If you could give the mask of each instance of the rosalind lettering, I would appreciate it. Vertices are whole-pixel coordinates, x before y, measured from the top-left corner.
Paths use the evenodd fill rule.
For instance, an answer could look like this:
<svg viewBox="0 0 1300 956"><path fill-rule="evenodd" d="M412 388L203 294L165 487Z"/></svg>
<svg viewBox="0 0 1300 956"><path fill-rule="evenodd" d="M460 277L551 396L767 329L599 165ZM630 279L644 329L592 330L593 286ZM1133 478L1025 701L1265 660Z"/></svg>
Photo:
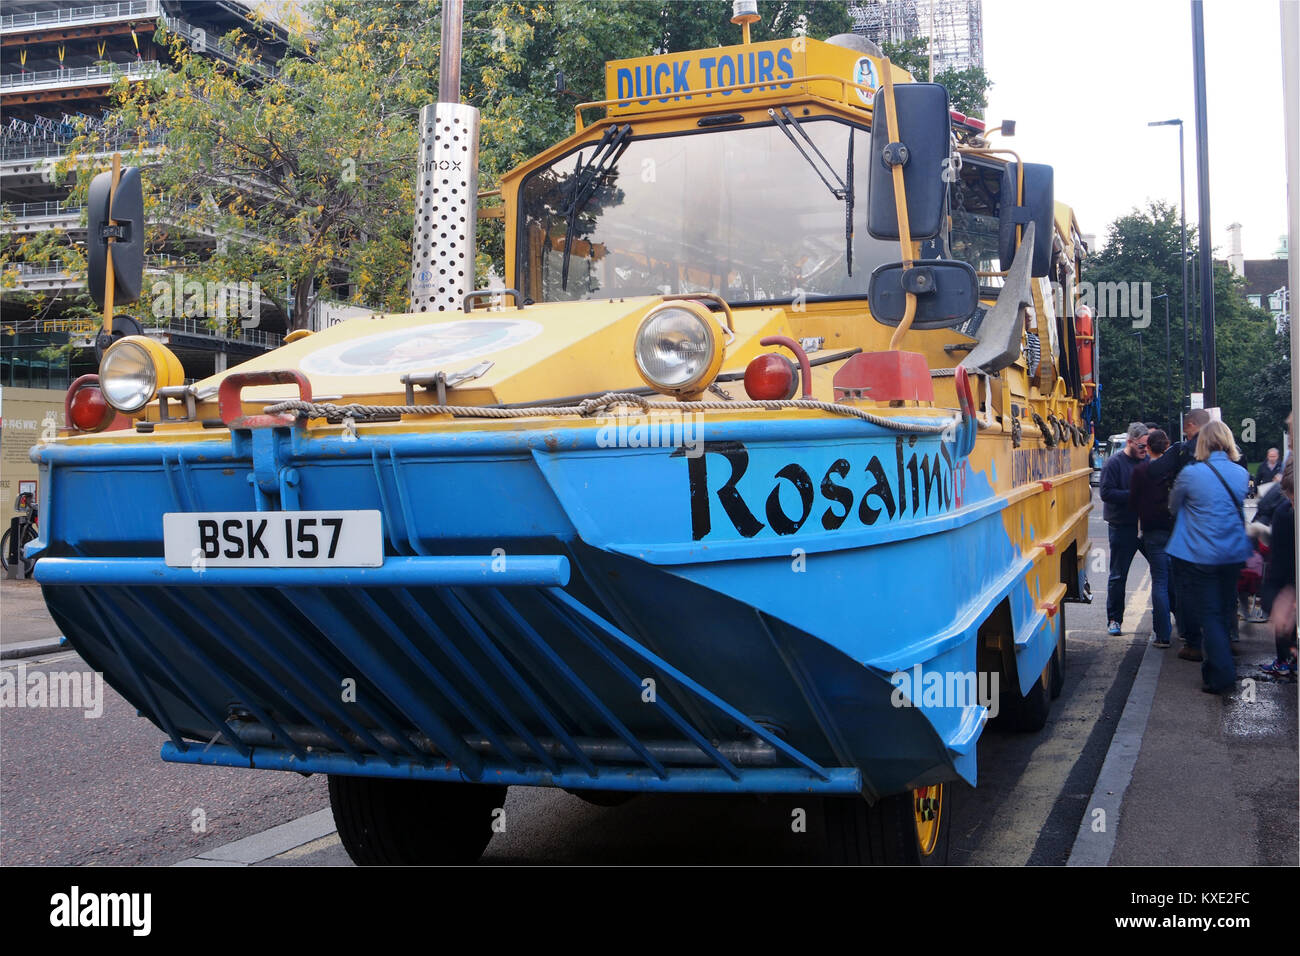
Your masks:
<svg viewBox="0 0 1300 956"><path fill-rule="evenodd" d="M78 886L73 885L68 893L57 893L52 896L50 922L53 927L131 927L134 936L148 936L151 930L151 893L81 893Z"/></svg>
<svg viewBox="0 0 1300 956"><path fill-rule="evenodd" d="M910 517L937 515L950 511L954 501L954 461L947 445L928 444L922 449L906 447L902 437L895 440L892 461L876 455L838 458L829 465L791 460L771 473L764 500L750 491L743 494L737 486L750 468L750 452L742 442L704 441L701 454L687 462L693 540L700 540L714 532L713 498L718 502L732 530L749 539L768 527L778 535L795 534L812 518L814 527L833 532L843 527L870 527L881 521L888 523ZM782 483L789 486L788 505L798 496L798 511L790 513L782 502ZM760 502L766 524L755 514ZM725 482L718 487L719 475L727 475Z"/></svg>
<svg viewBox="0 0 1300 956"><path fill-rule="evenodd" d="M919 662L909 671L898 671L889 679L894 688L891 694L891 705L895 707L920 707L925 708L985 706L991 719L997 716L999 708L999 675L995 672L944 672L933 670L923 672Z"/></svg>

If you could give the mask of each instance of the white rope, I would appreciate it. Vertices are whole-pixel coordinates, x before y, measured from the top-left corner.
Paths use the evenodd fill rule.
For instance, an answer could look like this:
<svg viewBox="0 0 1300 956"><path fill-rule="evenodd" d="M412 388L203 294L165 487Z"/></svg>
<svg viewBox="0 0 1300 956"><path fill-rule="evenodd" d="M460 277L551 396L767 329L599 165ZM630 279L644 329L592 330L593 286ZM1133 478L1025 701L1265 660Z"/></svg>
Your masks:
<svg viewBox="0 0 1300 956"><path fill-rule="evenodd" d="M293 412L308 418L323 418L363 420L373 416L409 415L447 415L457 418L509 419L530 417L569 416L589 417L599 412L621 407L636 406L643 414L652 411L666 411L680 413L758 409L772 411L788 409L820 411L859 419L890 430L918 434L940 434L960 424L960 419L950 419L934 425L908 423L870 413L854 407L810 399L778 400L671 402L652 402L639 395L627 393L608 393L597 398L587 399L573 406L541 406L502 408L471 406L423 405L381 405L316 403L295 399L268 406L262 411L269 415Z"/></svg>

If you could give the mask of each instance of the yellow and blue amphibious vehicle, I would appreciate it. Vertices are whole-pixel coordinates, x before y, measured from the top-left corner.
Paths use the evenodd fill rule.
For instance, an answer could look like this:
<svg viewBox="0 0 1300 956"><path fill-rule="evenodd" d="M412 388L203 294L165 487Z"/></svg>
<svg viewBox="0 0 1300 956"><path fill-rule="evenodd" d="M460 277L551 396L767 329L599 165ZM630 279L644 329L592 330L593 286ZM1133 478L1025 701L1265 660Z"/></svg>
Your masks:
<svg viewBox="0 0 1300 956"><path fill-rule="evenodd" d="M451 102L424 111L411 313L350 320L306 335L212 378L185 386L168 351L144 335L118 338L73 403L130 416L132 428L71 432L33 449L42 470L37 578L68 641L162 732L164 761L327 774L342 843L358 863L468 861L482 854L507 785L556 786L599 801L627 792L807 794L824 815L830 860L934 863L946 858L955 780L976 781L976 744L989 718L1037 730L1063 680L1063 601L1085 600L1094 344L1073 290L1085 250L1071 210L1054 200L1051 169L991 146L982 123L952 111L943 86L915 82L858 37L797 38L609 63L606 101L578 107L575 133L503 178L507 290L473 290L475 111Z"/></svg>

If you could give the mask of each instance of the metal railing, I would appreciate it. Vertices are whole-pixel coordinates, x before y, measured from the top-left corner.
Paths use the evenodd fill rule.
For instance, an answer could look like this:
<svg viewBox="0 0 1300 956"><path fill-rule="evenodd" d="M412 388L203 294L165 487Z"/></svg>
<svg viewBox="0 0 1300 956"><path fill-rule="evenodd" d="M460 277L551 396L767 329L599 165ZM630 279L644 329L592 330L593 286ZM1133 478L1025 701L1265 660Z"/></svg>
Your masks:
<svg viewBox="0 0 1300 956"><path fill-rule="evenodd" d="M13 264L22 278L46 275L58 275L65 272L64 264L58 260L47 263L27 263L21 262Z"/></svg>
<svg viewBox="0 0 1300 956"><path fill-rule="evenodd" d="M66 274L71 276L62 260L54 260L44 263L15 262L10 264L16 267L21 277L29 277ZM181 259L158 254L145 256L145 265L147 270L157 271L182 269L193 264Z"/></svg>
<svg viewBox="0 0 1300 956"><path fill-rule="evenodd" d="M205 318L180 317L161 322L155 327L145 327L146 334L154 328L261 346L267 348L275 348L282 344L283 335L264 331L260 329L227 326L223 329L214 329Z"/></svg>
<svg viewBox="0 0 1300 956"><path fill-rule="evenodd" d="M66 156L76 144L72 141L60 143L48 143L6 144L0 147L0 161L9 162L33 159ZM131 150L141 146L148 148L163 144L166 138L162 133L147 137L134 136L113 138L98 142L92 141L80 144L88 155L105 154L121 150Z"/></svg>
<svg viewBox="0 0 1300 956"><path fill-rule="evenodd" d="M157 61L139 60L122 63L6 74L0 78L0 89L18 89L26 87L92 82L102 79L110 83L123 76L151 77L162 69Z"/></svg>
<svg viewBox="0 0 1300 956"><path fill-rule="evenodd" d="M58 216L79 216L85 206L70 204L63 201L45 201L44 202L14 203L0 205L0 217L7 219L12 217L17 219L53 217Z"/></svg>
<svg viewBox="0 0 1300 956"><path fill-rule="evenodd" d="M196 52L203 52L217 56L229 63L238 67L247 67L268 77L276 77L280 71L276 66L259 58L251 56L249 51L233 45L217 35L174 16L163 15L162 20L166 28L184 38ZM202 49L195 44L201 43Z"/></svg>
<svg viewBox="0 0 1300 956"><path fill-rule="evenodd" d="M138 17L146 18L158 15L160 8L159 0L125 0L123 2L68 8L64 8L0 16L0 32L49 26Z"/></svg>

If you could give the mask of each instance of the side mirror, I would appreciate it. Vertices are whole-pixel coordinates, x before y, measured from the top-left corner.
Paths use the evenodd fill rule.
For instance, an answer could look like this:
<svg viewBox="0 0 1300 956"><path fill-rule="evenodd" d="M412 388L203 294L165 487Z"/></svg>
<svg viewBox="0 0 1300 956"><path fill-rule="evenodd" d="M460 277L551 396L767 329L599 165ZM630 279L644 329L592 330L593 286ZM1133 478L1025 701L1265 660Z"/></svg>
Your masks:
<svg viewBox="0 0 1300 956"><path fill-rule="evenodd" d="M1009 270L1016 254L1016 226L1026 226L1032 222L1037 226L1031 265L1031 277L1036 278L1049 276L1054 232L1054 176L1052 167L1042 164L1024 163L1024 192L1023 203L1017 204L1018 163L1011 163L1005 167L1002 181L999 220L999 254L1003 270Z"/></svg>
<svg viewBox="0 0 1300 956"><path fill-rule="evenodd" d="M971 264L953 260L920 260L906 270L902 262L883 265L872 271L867 298L873 318L884 325L897 326L903 319L906 307L906 292L916 294L916 311L911 328L920 330L953 327L973 316L979 304L979 288L977 275Z"/></svg>
<svg viewBox="0 0 1300 956"><path fill-rule="evenodd" d="M101 309L105 305L109 237L114 237L112 263L115 283L114 305L123 305L138 301L142 289L144 258L144 220L142 186L139 167L127 167L120 172L117 190L112 189L112 172L100 173L92 179L88 194L87 254L89 292Z"/></svg>
<svg viewBox="0 0 1300 956"><path fill-rule="evenodd" d="M883 87L876 91L873 102L869 190L868 231L873 238L899 240L899 233L891 164L902 164L910 232L913 240L926 240L937 236L941 226L947 185L942 178L943 164L950 154L950 108L947 88L935 83L903 83L892 87L901 139L890 135Z"/></svg>

